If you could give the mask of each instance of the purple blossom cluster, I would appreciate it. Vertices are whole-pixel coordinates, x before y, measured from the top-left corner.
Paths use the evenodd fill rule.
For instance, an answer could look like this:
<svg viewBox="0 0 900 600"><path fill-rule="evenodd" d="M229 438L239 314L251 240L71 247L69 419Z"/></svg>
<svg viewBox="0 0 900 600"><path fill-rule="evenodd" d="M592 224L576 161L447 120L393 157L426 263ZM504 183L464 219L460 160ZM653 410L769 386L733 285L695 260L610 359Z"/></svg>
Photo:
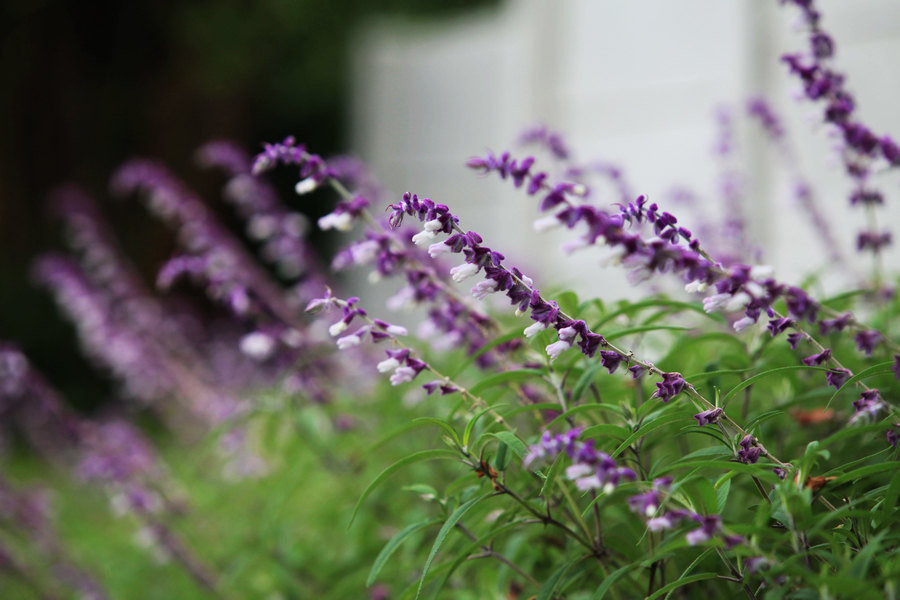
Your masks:
<svg viewBox="0 0 900 600"><path fill-rule="evenodd" d="M573 463L566 469L566 475L581 491L600 490L610 495L622 481L636 479L636 474L629 468L619 466L609 455L595 449L593 439L582 441L577 440L582 430L576 427L563 434L553 435L547 430L543 433L538 443L531 446L522 463L527 468L536 460L552 461L560 453L564 451Z"/></svg>
<svg viewBox="0 0 900 600"><path fill-rule="evenodd" d="M806 98L823 106L822 119L835 131L841 142L841 158L847 173L854 181L854 189L850 197L851 204L861 204L872 207L883 203L883 194L870 185L873 163L882 160L890 167L900 166L900 146L889 136L878 136L856 116L857 105L853 96L847 89L845 75L833 69L831 64L836 48L833 37L821 27L821 14L812 0L782 0L787 4L792 4L800 10L805 25L808 38L808 49L802 53L785 54L782 58L792 74L799 80ZM892 242L891 232L868 230L859 233L856 248L877 253Z"/></svg>
<svg viewBox="0 0 900 600"><path fill-rule="evenodd" d="M799 331L787 340L795 350L802 339L812 340L799 328L802 322L818 323L822 331L839 330L854 322L851 316L819 320L821 306L801 288L780 283L771 276L771 268L734 264L727 268L711 259L688 230L678 226L677 218L640 196L633 202L619 206L619 213L613 214L575 200L580 192L573 184L563 183L551 187L544 172L532 172L534 158L514 159L508 152L499 156L489 153L487 157L469 159L468 166L482 172L497 172L502 178L511 177L517 187L525 185L529 195L544 194L539 206L542 212L557 211L551 215L538 221L542 230L546 219L573 228L580 223L586 224L587 232L579 239L582 246L603 243L614 248L625 265L645 273L672 271L681 275L689 292L716 291L702 300L707 313L722 309L728 312L744 311L744 317L734 323L735 330L739 331L759 321L763 313L769 317L768 328L773 337L793 327ZM826 379L829 385L839 389L853 374L832 357L830 349L819 347L819 352L802 360L809 366L829 363ZM679 374L664 374L655 396L667 400L680 392L684 384ZM574 335L565 322L556 328L560 334L559 341L548 347L548 353L553 359L570 347ZM856 342L859 349L869 356L884 336L874 330L859 331ZM639 234L626 232L625 224L639 224L645 221L652 224L656 237L645 241ZM772 305L782 299L788 310L788 317L778 315ZM466 273L473 274L478 271L467 258ZM612 357L605 357L607 368L619 366ZM455 238L455 245L465 244L462 238ZM392 205L396 215L401 205ZM681 240L688 242L687 248L680 244Z"/></svg>

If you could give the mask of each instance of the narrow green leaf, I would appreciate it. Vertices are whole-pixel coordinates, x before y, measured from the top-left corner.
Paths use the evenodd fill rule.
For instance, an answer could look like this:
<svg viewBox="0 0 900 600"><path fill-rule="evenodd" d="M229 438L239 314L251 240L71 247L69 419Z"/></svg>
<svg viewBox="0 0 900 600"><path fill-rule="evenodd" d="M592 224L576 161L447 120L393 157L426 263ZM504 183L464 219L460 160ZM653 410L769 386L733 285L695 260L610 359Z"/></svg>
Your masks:
<svg viewBox="0 0 900 600"><path fill-rule="evenodd" d="M488 407L479 412L470 419L466 425L463 436L462 443L463 447L468 447L472 431L476 423L480 418L480 417L494 409L496 407Z"/></svg>
<svg viewBox="0 0 900 600"><path fill-rule="evenodd" d="M430 566L440 547L451 530L467 511L483 500L492 496L492 493L487 493L471 499L456 509L449 517L440 530L427 559L421 576L415 597L417 599L420 594Z"/></svg>
<svg viewBox="0 0 900 600"><path fill-rule="evenodd" d="M858 381L867 377L882 374L891 373L892 371L890 367L893 365L893 361L886 361L864 369L850 378L839 388L834 392L826 404L826 407L830 405L833 400L846 388L854 384Z"/></svg>
<svg viewBox="0 0 900 600"><path fill-rule="evenodd" d="M716 578L719 574L709 572L707 573L702 573L681 578L664 586L645 598L645 600L653 600L675 589L694 582Z"/></svg>
<svg viewBox="0 0 900 600"><path fill-rule="evenodd" d="M624 413L620 407L608 404L603 404L593 403L576 406L561 414L552 420L546 427L551 428L557 424L567 419L583 412L588 412L597 410L614 413L616 415L621 417ZM559 409L559 404L554 404L551 408Z"/></svg>
<svg viewBox="0 0 900 600"><path fill-rule="evenodd" d="M812 367L804 365L794 365L792 366L780 367L767 370L757 374L740 383L730 390L721 400L721 406L726 406L729 400L738 392L752 385L760 380L775 374L784 372L802 370L811 370L828 371L829 369L822 367Z"/></svg>
<svg viewBox="0 0 900 600"><path fill-rule="evenodd" d="M574 404L578 402L585 391L593 381L599 370L604 368L601 362L595 362L587 368L578 380L572 390L572 394L571 403Z"/></svg>
<svg viewBox="0 0 900 600"><path fill-rule="evenodd" d="M693 329L688 327L653 325L643 325L624 329L606 334L604 336L607 340L611 340L633 334L660 330L669 331L687 331Z"/></svg>
<svg viewBox="0 0 900 600"><path fill-rule="evenodd" d="M717 501L717 513L722 514L725 508L730 491L731 485L731 478L734 473L727 473L721 477L715 486Z"/></svg>
<svg viewBox="0 0 900 600"><path fill-rule="evenodd" d="M601 424L588 427L582 431L582 437L586 439L591 438L605 437L607 438L626 439L629 435L630 432L625 428L621 426L608 424Z"/></svg>
<svg viewBox="0 0 900 600"><path fill-rule="evenodd" d="M622 442L610 456L614 458L636 441L651 432L662 427L669 425L684 418L683 414L671 414L657 418L641 427Z"/></svg>
<svg viewBox="0 0 900 600"><path fill-rule="evenodd" d="M536 369L519 369L515 370L502 372L485 378L468 390L470 394L477 395L487 389L507 383L516 382L544 375L543 371Z"/></svg>
<svg viewBox="0 0 900 600"><path fill-rule="evenodd" d="M527 446L514 433L507 431L492 433L488 434L504 443L521 459L523 459L527 453Z"/></svg>
<svg viewBox="0 0 900 600"><path fill-rule="evenodd" d="M412 420L416 423L436 425L445 431L451 438L457 447L461 447L462 445L458 436L454 428L446 421L433 417L419 417Z"/></svg>
<svg viewBox="0 0 900 600"><path fill-rule="evenodd" d="M635 565L626 565L621 567L603 579L603 580L596 590L590 600L602 600L606 593L619 578L630 571L636 570Z"/></svg>
<svg viewBox="0 0 900 600"><path fill-rule="evenodd" d="M552 574L545 582L535 600L550 600L552 597L561 580L571 568L574 565L586 557L578 557L565 563Z"/></svg>
<svg viewBox="0 0 900 600"><path fill-rule="evenodd" d="M440 522L441 518L433 518L424 521L409 525L393 536L383 548L377 556L371 569L365 586L371 586L374 581L389 558L407 538L417 531Z"/></svg>
<svg viewBox="0 0 900 600"><path fill-rule="evenodd" d="M897 506L898 497L900 497L900 471L893 476L887 491L884 495L879 517L878 522L879 527L888 522Z"/></svg>
<svg viewBox="0 0 900 600"><path fill-rule="evenodd" d="M900 470L900 463L894 462L888 462L860 467L838 476L836 480L832 481L829 485L837 486L848 481L851 481L886 471L895 471Z"/></svg>
<svg viewBox="0 0 900 600"><path fill-rule="evenodd" d="M539 496L546 498L546 493L552 486L559 473L562 468L564 453L560 453L555 459L548 471L539 494Z"/></svg>
<svg viewBox="0 0 900 600"><path fill-rule="evenodd" d="M497 451L493 461L493 466L499 471L505 471L511 461L508 451L509 447L507 444L501 441L498 445Z"/></svg>
<svg viewBox="0 0 900 600"><path fill-rule="evenodd" d="M454 380L480 356L485 353L498 346L514 339L522 337L524 332L518 328L510 332L492 340L484 345L471 355L466 358L459 367L450 375L450 379Z"/></svg>
<svg viewBox="0 0 900 600"><path fill-rule="evenodd" d="M380 483L402 467L419 462L434 460L458 460L459 456L457 452L449 449L432 449L414 453L403 458L394 463L382 471L369 485L364 491L358 500L355 506L347 527L350 527L354 521L363 502Z"/></svg>

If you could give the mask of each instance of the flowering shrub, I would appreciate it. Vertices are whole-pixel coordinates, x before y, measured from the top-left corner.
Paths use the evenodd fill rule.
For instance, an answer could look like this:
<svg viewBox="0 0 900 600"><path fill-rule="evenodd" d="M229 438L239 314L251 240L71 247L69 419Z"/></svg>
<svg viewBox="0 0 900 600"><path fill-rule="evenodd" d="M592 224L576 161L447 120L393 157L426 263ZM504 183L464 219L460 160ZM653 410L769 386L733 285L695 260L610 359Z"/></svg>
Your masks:
<svg viewBox="0 0 900 600"><path fill-rule="evenodd" d="M32 469L58 483L61 516L55 522L46 497L7 473L0 481L3 527L0 554L6 596L134 597L133 586L149 584L148 558L168 565L168 597L358 597L661 598L675 594L730 598L896 597L900 558L897 384L900 349L889 328L897 306L890 275L877 266L870 282L826 299L750 260L752 243L742 239L719 254L680 219L644 196L632 197L618 168L575 165L561 135L537 127L521 137L542 159L516 151L470 158L472 172L506 180L540 207L535 236L553 227L571 231L567 250L598 245L638 283L665 279L685 285L684 296L649 294L637 303L578 297L512 265L516 248L499 248L472 230L474 216L454 212L451 199L432 200L410 192L388 200L362 164L348 158L323 159L292 138L267 145L254 159L223 141L201 147L197 162L225 173L224 197L245 225L249 246L163 165L145 159L128 162L111 178L114 195L137 199L175 230L180 251L159 270L158 287L196 285L226 315L213 320L147 288L124 257L92 198L74 186L58 190L53 205L66 226L71 253L45 255L35 265L35 280L49 289L75 325L86 355L120 382L121 409L102 419L75 414L14 344L0 346L0 407L43 462ZM898 145L858 122L845 78L830 66L835 47L811 1L793 0L807 24L810 51L783 59L843 143L839 154L855 187L848 201L869 213L871 226L857 236L857 250L878 256L892 236L874 225L885 194L872 183L872 172L900 164ZM332 194L338 201L315 225L346 234L328 269L306 237L308 221L282 203L264 174L279 167L297 170L296 194ZM746 108L786 158L786 132L769 105L756 97ZM368 304L360 273L397 283L387 307ZM809 185L798 179L799 196L826 243L833 247L826 216L816 211ZM611 204L594 192L596 176L612 179L621 197ZM737 241L744 230L734 211L725 227ZM96 510L100 494L127 526ZM120 539L124 530L136 537L139 550Z"/></svg>

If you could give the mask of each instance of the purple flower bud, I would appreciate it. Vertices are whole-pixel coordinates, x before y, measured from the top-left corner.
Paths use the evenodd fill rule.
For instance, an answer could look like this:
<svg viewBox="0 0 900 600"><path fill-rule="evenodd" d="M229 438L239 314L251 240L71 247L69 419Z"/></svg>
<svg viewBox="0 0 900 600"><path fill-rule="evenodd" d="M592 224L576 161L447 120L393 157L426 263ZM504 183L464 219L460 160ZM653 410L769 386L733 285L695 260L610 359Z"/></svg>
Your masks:
<svg viewBox="0 0 900 600"><path fill-rule="evenodd" d="M694 416L698 421L698 426L703 426L709 424L716 424L720 418L724 413L723 408L717 407L694 415Z"/></svg>
<svg viewBox="0 0 900 600"><path fill-rule="evenodd" d="M685 385L685 381L680 373L672 372L667 373L663 373L663 381L656 383L657 390L652 397L659 397L662 401L667 402L679 394L683 389Z"/></svg>
<svg viewBox="0 0 900 600"><path fill-rule="evenodd" d="M831 370L826 373L827 384L839 389L853 374L847 369L834 369L836 370Z"/></svg>
<svg viewBox="0 0 900 600"><path fill-rule="evenodd" d="M858 349L866 354L866 356L871 356L875 348L882 340L882 336L880 332L876 330L864 330L857 333L854 339L855 339Z"/></svg>
<svg viewBox="0 0 900 600"><path fill-rule="evenodd" d="M826 349L821 352L802 359L803 364L807 366L813 366L820 365L827 361L831 358L831 349Z"/></svg>
<svg viewBox="0 0 900 600"><path fill-rule="evenodd" d="M620 354L614 351L601 351L600 354L602 365L608 369L609 374L614 373L622 362L623 358Z"/></svg>

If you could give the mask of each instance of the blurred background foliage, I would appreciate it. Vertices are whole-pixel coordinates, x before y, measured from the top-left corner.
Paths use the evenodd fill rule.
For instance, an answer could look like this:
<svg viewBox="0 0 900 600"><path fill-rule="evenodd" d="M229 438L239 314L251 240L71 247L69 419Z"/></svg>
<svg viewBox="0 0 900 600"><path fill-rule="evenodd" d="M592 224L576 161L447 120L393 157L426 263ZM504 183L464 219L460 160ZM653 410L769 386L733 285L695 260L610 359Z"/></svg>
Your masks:
<svg viewBox="0 0 900 600"><path fill-rule="evenodd" d="M47 217L46 196L53 187L66 181L77 181L101 199L129 254L150 281L171 250L169 235L132 202L106 203L107 179L114 168L132 155L158 157L208 198L218 197L218 182L192 165L193 150L208 139L229 138L252 152L263 141L274 141L292 133L323 155L346 150L350 50L354 34L368 19L378 16L401 16L435 22L476 8L491 9L499 0L263 0L137 1L7 0L0 4L0 251L0 337L17 341L36 364L81 408L97 407L112 389L78 357L72 328L58 316L47 293L29 285L28 267L36 253L59 246L57 229Z"/></svg>

